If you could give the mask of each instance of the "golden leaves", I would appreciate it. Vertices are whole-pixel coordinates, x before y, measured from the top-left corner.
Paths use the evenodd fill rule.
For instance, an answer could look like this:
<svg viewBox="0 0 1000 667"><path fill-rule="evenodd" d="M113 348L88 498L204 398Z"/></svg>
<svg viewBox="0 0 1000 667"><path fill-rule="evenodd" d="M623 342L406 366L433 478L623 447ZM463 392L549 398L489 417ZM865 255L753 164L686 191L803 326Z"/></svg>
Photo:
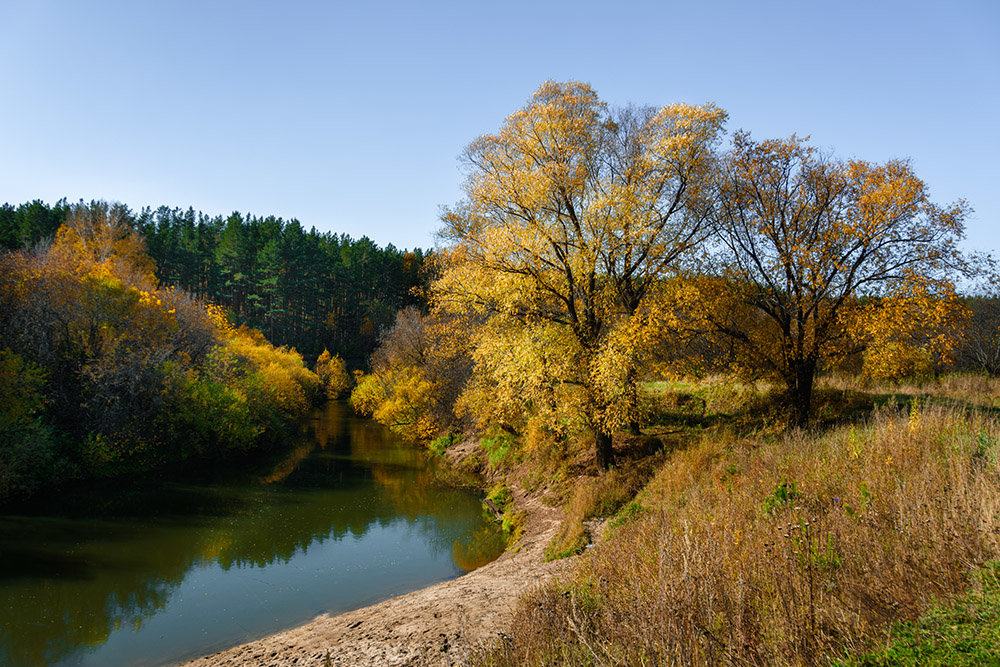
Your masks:
<svg viewBox="0 0 1000 667"><path fill-rule="evenodd" d="M779 378L794 395L799 418L806 416L815 372L869 346L868 369L881 375L915 368L914 349L932 361L947 357L958 312L949 296L930 295L957 260L956 243L967 207L962 202L944 209L929 202L925 186L904 160L878 164L826 156L799 137L753 141L747 132L737 133L727 156L715 153L727 115L715 105L610 109L587 84L545 82L523 108L511 113L496 133L479 137L465 152L468 174L463 201L444 212L442 237L451 245L438 255L441 271L430 292L436 315L461 318L472 326L453 333L470 341L474 372L454 406L459 414L533 433L564 435L584 425L604 435L636 420L636 379L660 357L676 360L688 353L679 350L696 338L705 357L745 376ZM435 376L381 375L393 389L371 403L394 403L397 413L424 402ZM375 385L367 385L362 395L377 396Z"/></svg>
<svg viewBox="0 0 1000 667"><path fill-rule="evenodd" d="M735 345L737 364L748 371L780 379L807 404L814 371L861 347L867 347L866 372L882 378L929 368L946 356L957 313L945 275L959 262L956 248L965 208L960 204L943 211L928 201L925 185L904 160L877 164L855 160L844 162L821 154L798 138L752 141L747 133L738 133L719 180L718 223L723 250L719 256L734 292L713 306L715 327ZM931 299L930 292L940 287L945 291Z"/></svg>
<svg viewBox="0 0 1000 667"><path fill-rule="evenodd" d="M351 377L344 362L339 355L332 355L325 348L318 358L315 367L315 372L327 398L336 399L345 393L351 384Z"/></svg>
<svg viewBox="0 0 1000 667"><path fill-rule="evenodd" d="M937 366L948 361L960 340L960 331L970 315L950 283L933 284L914 275L910 281L901 285L891 294L881 299L874 299L860 308L850 327L851 336L865 346L863 372L866 377L876 380L897 380L903 377L929 377Z"/></svg>
<svg viewBox="0 0 1000 667"><path fill-rule="evenodd" d="M109 274L133 276L146 284L155 285L153 260L146 254L144 241L139 233L134 229L131 214L125 205L103 202L73 205L67 221L58 229L52 250L67 259L87 265L101 265Z"/></svg>
<svg viewBox="0 0 1000 667"><path fill-rule="evenodd" d="M531 415L525 429L564 434L583 425L605 432L634 417L637 360L642 356L640 342L654 336L650 332L674 325L664 313L644 305L646 295L706 237L707 179L726 114L715 106L672 105L658 109L609 109L585 83L544 83L526 106L510 115L496 134L478 138L467 150L468 177L465 200L444 214L444 236L454 244L446 254L445 270L432 289L435 304L450 312L473 312L487 320L474 334L475 375L455 408L460 412L511 424Z"/></svg>

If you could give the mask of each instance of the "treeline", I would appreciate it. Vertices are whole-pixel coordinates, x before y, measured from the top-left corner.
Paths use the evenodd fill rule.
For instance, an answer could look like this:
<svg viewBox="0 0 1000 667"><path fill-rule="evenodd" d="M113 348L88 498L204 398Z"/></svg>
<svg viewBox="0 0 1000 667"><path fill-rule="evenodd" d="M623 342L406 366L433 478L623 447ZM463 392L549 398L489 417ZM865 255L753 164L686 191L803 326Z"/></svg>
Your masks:
<svg viewBox="0 0 1000 667"><path fill-rule="evenodd" d="M420 303L425 280L424 267L426 256L422 250L404 251L391 246L380 247L366 237L360 239L303 228L299 221L234 213L227 217L206 215L189 208L145 208L134 217L134 228L143 236L159 284L172 286L224 308L234 323L261 330L270 341L295 348L311 362L325 349L357 365L363 364L376 346L380 331L390 326L397 309ZM72 208L63 200L51 206L39 201L0 207L0 244L9 250L30 247L53 236Z"/></svg>
<svg viewBox="0 0 1000 667"><path fill-rule="evenodd" d="M181 289L160 283L135 218L126 207L99 202L49 208L36 202L16 209L5 208L6 221L17 221L22 234L48 236L59 218L65 217L50 243L0 254L0 500L26 495L72 480L102 478L151 469L187 459L218 459L254 448L277 438L328 391L323 382L343 386L347 374L338 359L325 354L321 380L294 350L273 347L259 331L235 325L222 307L201 301Z"/></svg>
<svg viewBox="0 0 1000 667"><path fill-rule="evenodd" d="M35 245L42 240L53 238L57 230L65 220L69 212L69 206L64 198L51 206L39 200L25 203L17 206L5 202L0 208L0 247L11 250Z"/></svg>

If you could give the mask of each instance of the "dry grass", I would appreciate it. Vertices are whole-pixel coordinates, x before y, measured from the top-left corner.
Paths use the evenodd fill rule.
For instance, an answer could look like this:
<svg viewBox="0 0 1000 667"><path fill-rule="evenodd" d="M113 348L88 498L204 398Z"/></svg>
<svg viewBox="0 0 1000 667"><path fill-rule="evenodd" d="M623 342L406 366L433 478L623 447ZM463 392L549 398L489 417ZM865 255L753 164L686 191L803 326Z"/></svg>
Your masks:
<svg viewBox="0 0 1000 667"><path fill-rule="evenodd" d="M1000 422L989 414L952 405L918 405L914 408L881 407L858 424L837 426L825 432L795 431L776 438L704 436L698 444L671 453L659 473L636 499L645 511L619 528L608 542L589 552L572 581L542 589L523 601L508 638L473 657L478 665L819 664L864 648L883 637L894 620L916 618L924 609L965 589L972 570L1000 553Z"/></svg>
<svg viewBox="0 0 1000 667"><path fill-rule="evenodd" d="M557 534L544 553L549 560L571 556L583 550L587 544L596 540L597 536L588 534L585 522L596 517L601 518L613 515L639 492L652 476L653 464L658 458L653 458L634 465L615 468L600 477L584 477L577 479L565 508L565 517Z"/></svg>
<svg viewBox="0 0 1000 667"><path fill-rule="evenodd" d="M863 392L868 395L886 397L893 396L904 399L915 397L945 399L986 407L1000 407L1000 377L992 377L984 374L966 373L951 373L920 382L907 380L891 384L859 385L857 377L843 375L830 375L819 378L817 382L818 388L857 394Z"/></svg>

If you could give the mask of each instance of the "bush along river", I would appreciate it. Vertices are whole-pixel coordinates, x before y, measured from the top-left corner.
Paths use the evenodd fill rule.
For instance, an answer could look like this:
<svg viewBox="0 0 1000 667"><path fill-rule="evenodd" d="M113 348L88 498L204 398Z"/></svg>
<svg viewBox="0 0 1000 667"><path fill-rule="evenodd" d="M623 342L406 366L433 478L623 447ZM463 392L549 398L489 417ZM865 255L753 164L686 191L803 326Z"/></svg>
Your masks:
<svg viewBox="0 0 1000 667"><path fill-rule="evenodd" d="M298 625L323 612L338 613L454 577L492 560L503 551L503 535L485 520L477 495L437 484L432 461L373 422L353 416L343 403L330 403L319 411L284 460L253 470L232 471L207 481L148 483L132 488L105 488L91 497L0 518L0 665L161 665L175 663Z"/></svg>

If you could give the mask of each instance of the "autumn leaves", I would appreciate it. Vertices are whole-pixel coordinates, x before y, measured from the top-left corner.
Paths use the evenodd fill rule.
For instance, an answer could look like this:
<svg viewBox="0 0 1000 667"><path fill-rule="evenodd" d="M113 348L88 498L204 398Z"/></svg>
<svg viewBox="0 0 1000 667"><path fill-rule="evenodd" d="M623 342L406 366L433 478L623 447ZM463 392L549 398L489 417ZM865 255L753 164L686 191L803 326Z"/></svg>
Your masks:
<svg viewBox="0 0 1000 667"><path fill-rule="evenodd" d="M724 307L707 310L714 330L734 343L734 360L744 374L769 376L786 384L795 421L807 422L814 373L855 353L865 353L865 374L885 379L918 370L917 355L925 371L941 361L952 349L953 324L963 316L950 278L964 263L956 245L962 233L963 204L944 210L929 202L924 185L905 162L895 161L880 165L854 160L844 162L821 154L797 137L781 140L753 141L746 132L736 133L731 150L721 160L716 182L714 231L719 247L716 273L730 295Z"/></svg>
<svg viewBox="0 0 1000 667"><path fill-rule="evenodd" d="M89 479L135 472L190 458L218 458L256 446L307 411L321 391L320 380L294 350L273 347L257 332L233 327L223 309L198 301L175 288L159 286L153 276L153 267L126 207L96 202L71 206L69 217L48 246L0 255L0 382L9 386L18 406L13 419L0 421L0 502L13 495L27 495L72 479Z"/></svg>
<svg viewBox="0 0 1000 667"><path fill-rule="evenodd" d="M922 347L935 363L949 351L946 334L960 312L954 306L951 272L962 263L955 244L962 234L963 204L942 210L927 199L925 187L904 161L880 165L825 157L799 138L755 141L746 132L735 133L730 149L721 150L726 113L712 105L611 109L587 84L547 82L493 134L478 138L466 151L465 199L445 212L440 277L432 286L433 313L467 341L474 367L456 403L475 414L505 416L499 426L551 443L581 430L594 433L596 462L604 469L613 463L611 433L640 420L637 383L655 363L681 372L695 340L712 353L697 365L777 380L787 388L791 422L807 422L814 374L850 354L877 346L865 359L874 375L912 367L915 362L885 359L897 352L905 357L930 336L935 344ZM922 336L904 335L914 309L919 310Z"/></svg>

